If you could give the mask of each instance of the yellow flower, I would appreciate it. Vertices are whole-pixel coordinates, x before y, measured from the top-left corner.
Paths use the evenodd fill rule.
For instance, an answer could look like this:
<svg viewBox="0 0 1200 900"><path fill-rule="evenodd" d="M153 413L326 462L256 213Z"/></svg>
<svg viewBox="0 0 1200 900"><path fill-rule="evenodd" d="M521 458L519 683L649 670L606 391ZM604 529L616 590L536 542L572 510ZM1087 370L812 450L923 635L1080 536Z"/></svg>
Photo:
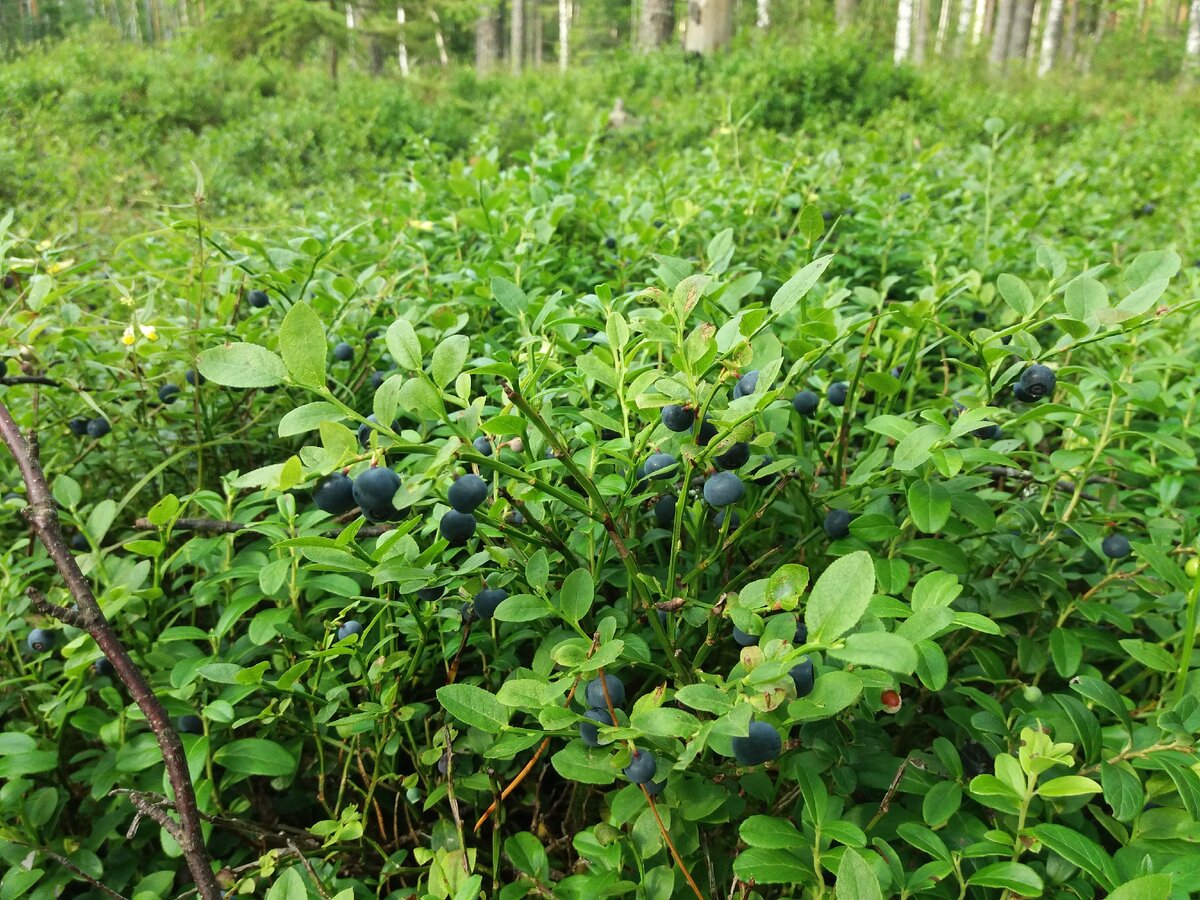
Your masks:
<svg viewBox="0 0 1200 900"><path fill-rule="evenodd" d="M74 258L70 258L53 262L48 268L49 273L56 274L72 266L75 262Z"/></svg>
<svg viewBox="0 0 1200 900"><path fill-rule="evenodd" d="M138 327L144 337L151 341L157 341L159 337L155 327L151 325L142 325Z"/></svg>
<svg viewBox="0 0 1200 900"><path fill-rule="evenodd" d="M127 346L132 346L136 339L132 326L126 328L122 338L122 343Z"/></svg>
<svg viewBox="0 0 1200 900"><path fill-rule="evenodd" d="M427 220L410 219L408 222L409 227L419 230L426 231L431 231L434 226L432 222Z"/></svg>

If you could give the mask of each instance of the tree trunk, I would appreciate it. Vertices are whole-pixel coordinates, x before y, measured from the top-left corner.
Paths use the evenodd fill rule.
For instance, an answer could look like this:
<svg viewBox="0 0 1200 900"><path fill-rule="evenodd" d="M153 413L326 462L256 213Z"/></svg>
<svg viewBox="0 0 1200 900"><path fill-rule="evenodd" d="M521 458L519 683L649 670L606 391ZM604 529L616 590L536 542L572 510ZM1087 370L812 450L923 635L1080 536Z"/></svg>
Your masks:
<svg viewBox="0 0 1200 900"><path fill-rule="evenodd" d="M997 0L996 15L989 60L990 64L995 68L1001 67L1008 55L1008 49L1009 35L1013 19L1013 8L1017 0Z"/></svg>
<svg viewBox="0 0 1200 900"><path fill-rule="evenodd" d="M908 61L910 55L912 36L912 27L914 8L914 0L899 0L896 22L896 28L894 46L894 64L899 65Z"/></svg>
<svg viewBox="0 0 1200 900"><path fill-rule="evenodd" d="M954 52L956 56L961 56L966 46L967 37L971 30L973 17L975 9L975 0L960 0L959 13L954 43Z"/></svg>
<svg viewBox="0 0 1200 900"><path fill-rule="evenodd" d="M399 69L402 77L409 78L410 71L406 40L405 31L406 16L404 8L398 5L396 13L396 18L398 26L398 43L397 52Z"/></svg>
<svg viewBox="0 0 1200 900"><path fill-rule="evenodd" d="M525 48L525 0L512 0L511 6L510 35L510 56L513 74L519 74L522 70Z"/></svg>
<svg viewBox="0 0 1200 900"><path fill-rule="evenodd" d="M757 0L756 5L756 27L764 30L768 28L770 24L770 0Z"/></svg>
<svg viewBox="0 0 1200 900"><path fill-rule="evenodd" d="M1008 46L1008 57L1015 59L1024 59L1028 47L1033 11L1033 0L1016 0L1011 22Z"/></svg>
<svg viewBox="0 0 1200 900"><path fill-rule="evenodd" d="M569 0L558 0L558 27L559 31L558 52L559 70L565 73L569 66L569 38L571 9Z"/></svg>
<svg viewBox="0 0 1200 900"><path fill-rule="evenodd" d="M988 0L976 0L975 7L975 12L971 37L971 47L978 47L981 43L988 17L989 11L989 5Z"/></svg>
<svg viewBox="0 0 1200 900"><path fill-rule="evenodd" d="M835 0L835 17L836 27L838 31L845 31L851 28L853 24L855 11L855 0Z"/></svg>
<svg viewBox="0 0 1200 900"><path fill-rule="evenodd" d="M439 62L442 67L447 67L450 63L439 15L436 10L431 8L429 14L434 24L434 32L435 42L438 52Z"/></svg>
<svg viewBox="0 0 1200 900"><path fill-rule="evenodd" d="M485 74L494 69L500 56L501 38L501 23L498 5L492 0L482 3L476 23L475 32L476 68L478 74Z"/></svg>
<svg viewBox="0 0 1200 900"><path fill-rule="evenodd" d="M939 16L938 27L935 42L935 53L940 56L944 53L945 47L945 42L948 35L951 8L952 4L951 0L941 0L941 5Z"/></svg>
<svg viewBox="0 0 1200 900"><path fill-rule="evenodd" d="M913 0L913 11L914 21L912 30L913 34L912 47L912 57L914 64L920 65L925 62L928 30L929 10L928 6L929 0Z"/></svg>
<svg viewBox="0 0 1200 900"><path fill-rule="evenodd" d="M649 52L671 41L675 26L675 17L674 0L642 0L638 45L642 51Z"/></svg>
<svg viewBox="0 0 1200 900"><path fill-rule="evenodd" d="M727 44L732 37L733 25L733 9L732 0L688 0L688 20L684 43L685 51L708 54Z"/></svg>
<svg viewBox="0 0 1200 900"><path fill-rule="evenodd" d="M1068 0L1069 11L1066 24L1063 31L1058 57L1069 65L1074 63L1079 10L1079 0Z"/></svg>
<svg viewBox="0 0 1200 900"><path fill-rule="evenodd" d="M543 25L539 3L535 0L531 5L530 39L532 63L535 69L540 69L542 64L544 36Z"/></svg>
<svg viewBox="0 0 1200 900"><path fill-rule="evenodd" d="M1044 77L1052 68L1059 44L1065 5L1064 0L1050 0L1045 28L1042 37L1038 70L1039 77Z"/></svg>
<svg viewBox="0 0 1200 900"><path fill-rule="evenodd" d="M1185 58L1184 62L1185 70L1189 78L1194 76L1200 68L1200 0L1192 0L1189 16L1189 24L1185 49Z"/></svg>

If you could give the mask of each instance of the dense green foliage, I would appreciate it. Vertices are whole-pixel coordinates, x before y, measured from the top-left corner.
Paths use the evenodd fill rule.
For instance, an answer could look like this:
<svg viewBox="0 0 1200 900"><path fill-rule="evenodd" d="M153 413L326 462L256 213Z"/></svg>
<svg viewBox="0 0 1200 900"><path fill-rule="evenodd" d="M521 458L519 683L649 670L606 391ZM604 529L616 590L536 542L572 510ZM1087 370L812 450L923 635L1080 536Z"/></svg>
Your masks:
<svg viewBox="0 0 1200 900"><path fill-rule="evenodd" d="M48 375L58 386L5 385L0 400L42 439L42 456L79 560L139 666L180 722L213 853L239 891L272 897L691 896L685 868L705 897L1184 897L1198 893L1200 676L1193 653L1198 594L1195 378L1197 101L1164 91L1047 94L881 68L844 44L786 54L751 50L698 64L669 56L553 78L400 84L214 58L186 46L108 56L84 40L0 67L0 202L18 210L0 229L2 348L9 375ZM85 634L35 614L22 592L31 584L68 603L62 583L20 518L24 489L5 455L0 591L0 819L1 897L102 896L88 876L131 898L179 895L178 848L114 789L163 792L163 764L152 734ZM478 832L472 826L548 740L544 754ZM604 115L621 95L637 122L611 131ZM243 524L237 533L206 532L193 519Z"/></svg>

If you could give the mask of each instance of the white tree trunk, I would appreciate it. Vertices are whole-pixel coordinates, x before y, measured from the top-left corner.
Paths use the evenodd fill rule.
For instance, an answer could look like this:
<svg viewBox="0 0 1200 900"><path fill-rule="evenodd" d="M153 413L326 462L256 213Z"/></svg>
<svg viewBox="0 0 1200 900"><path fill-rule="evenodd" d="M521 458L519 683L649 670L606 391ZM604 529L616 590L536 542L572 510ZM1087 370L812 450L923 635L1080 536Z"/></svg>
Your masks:
<svg viewBox="0 0 1200 900"><path fill-rule="evenodd" d="M914 0L899 0L896 23L896 29L894 49L894 64L899 65L907 61L910 55L912 36L912 25Z"/></svg>
<svg viewBox="0 0 1200 900"><path fill-rule="evenodd" d="M994 67L1001 67L1007 57L1009 35L1013 18L1013 10L1016 0L997 0L995 22L993 32L993 38L989 56L989 63Z"/></svg>
<svg viewBox="0 0 1200 900"><path fill-rule="evenodd" d="M569 0L558 0L558 27L559 31L558 58L560 71L565 73L569 66L569 38L571 7Z"/></svg>
<svg viewBox="0 0 1200 900"><path fill-rule="evenodd" d="M760 29L767 29L770 24L770 0L757 0L756 7L756 27Z"/></svg>
<svg viewBox="0 0 1200 900"><path fill-rule="evenodd" d="M1039 62L1037 73L1040 77L1044 77L1052 69L1058 46L1065 5L1064 0L1050 0L1045 28L1042 37Z"/></svg>
<svg viewBox="0 0 1200 900"><path fill-rule="evenodd" d="M935 40L935 53L939 56L943 54L948 33L950 20L951 0L941 0L941 5L939 16L938 27Z"/></svg>
<svg viewBox="0 0 1200 900"><path fill-rule="evenodd" d="M956 55L961 55L966 45L967 36L971 31L973 15L975 8L975 0L960 0L959 13L955 37L954 47Z"/></svg>
<svg viewBox="0 0 1200 900"><path fill-rule="evenodd" d="M671 41L675 30L675 13L673 0L643 0L640 6L640 17L638 35L638 46L644 52L649 52Z"/></svg>
<svg viewBox="0 0 1200 900"><path fill-rule="evenodd" d="M410 72L404 25L406 20L405 12L403 8L398 5L396 15L398 26L398 46L397 50L398 58L398 63L401 74L405 78L409 77Z"/></svg>
<svg viewBox="0 0 1200 900"><path fill-rule="evenodd" d="M981 43L987 17L987 12L988 0L976 0L975 5L975 11L971 37L971 47L978 47Z"/></svg>
<svg viewBox="0 0 1200 900"><path fill-rule="evenodd" d="M1190 75L1200 69L1200 0L1192 0L1190 8L1188 29L1185 53L1185 66Z"/></svg>
<svg viewBox="0 0 1200 900"><path fill-rule="evenodd" d="M684 42L684 49L689 52L708 54L727 44L732 37L733 27L733 9L732 0L688 0L688 19Z"/></svg>
<svg viewBox="0 0 1200 900"><path fill-rule="evenodd" d="M912 61L919 66L924 63L926 58L929 12L928 0L913 0L913 12L914 20L912 28Z"/></svg>
<svg viewBox="0 0 1200 900"><path fill-rule="evenodd" d="M524 0L512 0L511 6L510 41L510 57L513 74L519 74L522 69L525 48L524 33L524 23L525 15Z"/></svg>
<svg viewBox="0 0 1200 900"><path fill-rule="evenodd" d="M436 10L431 8L429 14L434 23L434 36L439 58L439 62L442 67L447 67L450 62L440 21L440 18Z"/></svg>
<svg viewBox="0 0 1200 900"><path fill-rule="evenodd" d="M849 29L853 23L855 8L855 4L854 0L835 0L835 18L837 30L840 32Z"/></svg>
<svg viewBox="0 0 1200 900"><path fill-rule="evenodd" d="M352 4L346 2L345 7L345 14L346 28L350 30L354 30L356 26L355 19L355 13Z"/></svg>

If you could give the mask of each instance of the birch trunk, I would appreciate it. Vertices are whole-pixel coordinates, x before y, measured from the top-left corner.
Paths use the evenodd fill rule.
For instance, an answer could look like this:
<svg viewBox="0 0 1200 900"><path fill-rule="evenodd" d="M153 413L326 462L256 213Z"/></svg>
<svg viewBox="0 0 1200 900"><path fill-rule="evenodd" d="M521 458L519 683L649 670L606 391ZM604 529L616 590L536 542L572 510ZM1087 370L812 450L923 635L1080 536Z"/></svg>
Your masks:
<svg viewBox="0 0 1200 900"><path fill-rule="evenodd" d="M709 54L728 43L732 36L733 26L733 7L732 0L688 0L688 18L684 44L685 51Z"/></svg>
<svg viewBox="0 0 1200 900"><path fill-rule="evenodd" d="M948 34L950 18L951 0L941 0L941 6L939 14L938 27L935 40L935 53L940 56L944 53L945 47L945 42Z"/></svg>
<svg viewBox="0 0 1200 900"><path fill-rule="evenodd" d="M1193 77L1200 68L1200 0L1192 0L1189 16L1189 24L1185 49L1185 56L1184 67L1189 77Z"/></svg>
<svg viewBox="0 0 1200 900"><path fill-rule="evenodd" d="M438 52L439 62L442 67L447 67L450 61L446 47L444 36L439 15L435 9L430 9L429 14L434 23L434 32L435 42Z"/></svg>
<svg viewBox="0 0 1200 900"><path fill-rule="evenodd" d="M1074 64L1079 11L1079 0L1068 0L1069 10L1067 21L1063 31L1059 53L1059 58L1069 65Z"/></svg>
<svg viewBox="0 0 1200 900"><path fill-rule="evenodd" d="M908 61L910 55L912 36L912 27L914 0L899 0L897 15L894 49L894 64L899 65Z"/></svg>
<svg viewBox="0 0 1200 900"><path fill-rule="evenodd" d="M757 0L756 7L756 27L764 30L768 28L770 24L770 10L769 8L770 0Z"/></svg>
<svg viewBox="0 0 1200 900"><path fill-rule="evenodd" d="M912 59L915 64L920 65L924 63L926 58L929 12L928 4L930 0L913 0L913 12L914 20L912 30Z"/></svg>
<svg viewBox="0 0 1200 900"><path fill-rule="evenodd" d="M531 5L531 19L530 36L532 63L535 69L540 69L543 61L544 32L540 6L536 0Z"/></svg>
<svg viewBox="0 0 1200 900"><path fill-rule="evenodd" d="M500 57L501 37L502 30L498 8L494 0L488 0L481 5L475 31L476 69L479 74L485 74L493 69Z"/></svg>
<svg viewBox="0 0 1200 900"><path fill-rule="evenodd" d="M838 31L845 31L852 27L854 18L855 8L855 0L835 0L835 16L836 26Z"/></svg>
<svg viewBox="0 0 1200 900"><path fill-rule="evenodd" d="M673 0L642 0L638 44L642 52L649 52L671 41L675 26L675 10Z"/></svg>
<svg viewBox="0 0 1200 900"><path fill-rule="evenodd" d="M976 0L973 26L971 40L971 47L978 47L982 41L984 30L988 17L988 0Z"/></svg>
<svg viewBox="0 0 1200 900"><path fill-rule="evenodd" d="M960 0L959 14L954 43L954 52L956 56L961 56L965 48L967 36L971 31L973 16L975 9L975 0Z"/></svg>
<svg viewBox="0 0 1200 900"><path fill-rule="evenodd" d="M401 75L406 78L410 76L410 71L405 32L406 15L403 7L398 5L396 13L396 18L398 26L398 45L397 49L398 59L398 64Z"/></svg>
<svg viewBox="0 0 1200 900"><path fill-rule="evenodd" d="M997 0L995 21L989 58L989 62L994 69L1002 66L1008 54L1008 45L1013 16L1013 7L1016 0Z"/></svg>
<svg viewBox="0 0 1200 900"><path fill-rule="evenodd" d="M524 0L512 0L510 30L510 57L513 74L520 74L523 64L525 48L525 7Z"/></svg>
<svg viewBox="0 0 1200 900"><path fill-rule="evenodd" d="M571 11L570 0L558 0L558 27L559 31L558 58L560 71L565 73L569 66L569 45L570 15Z"/></svg>
<svg viewBox="0 0 1200 900"><path fill-rule="evenodd" d="M1008 42L1007 57L1015 59L1024 58L1027 51L1033 10L1033 0L1016 0L1013 10Z"/></svg>
<svg viewBox="0 0 1200 900"><path fill-rule="evenodd" d="M1039 77L1043 77L1051 71L1058 48L1065 5L1064 0L1050 0L1045 28L1042 37L1038 70Z"/></svg>

